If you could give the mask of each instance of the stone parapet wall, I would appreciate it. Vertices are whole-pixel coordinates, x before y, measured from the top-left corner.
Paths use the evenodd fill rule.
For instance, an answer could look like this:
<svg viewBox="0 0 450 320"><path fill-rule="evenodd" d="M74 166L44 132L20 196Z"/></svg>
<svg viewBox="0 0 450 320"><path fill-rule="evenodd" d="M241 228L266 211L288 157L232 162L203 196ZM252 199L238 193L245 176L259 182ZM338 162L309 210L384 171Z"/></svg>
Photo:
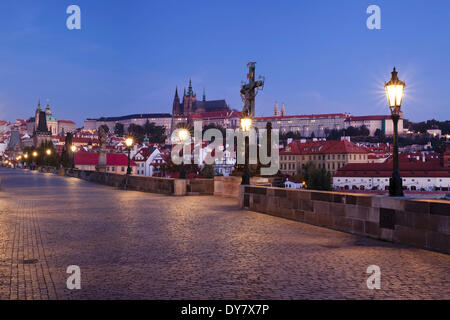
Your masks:
<svg viewBox="0 0 450 320"><path fill-rule="evenodd" d="M342 231L388 241L407 244L450 254L450 201L393 198L384 196L301 190L292 190L277 188L254 186L240 186L239 199L240 206L251 210L315 225L327 227Z"/></svg>
<svg viewBox="0 0 450 320"><path fill-rule="evenodd" d="M131 190L179 196L190 195L214 195L214 179L194 179L190 180L155 177L147 177L131 175L128 178L124 175L93 171L87 171L75 169L65 169L65 175L67 176L79 178L84 180L103 184L115 187L125 188ZM52 172L43 169L42 172Z"/></svg>
<svg viewBox="0 0 450 320"><path fill-rule="evenodd" d="M125 188L129 190L133 190L172 195L185 195L186 191L185 186L179 186L182 180L165 178L130 176L127 179L126 175L92 171L86 171L74 169L67 169L65 173L67 176L79 178L84 180L121 188Z"/></svg>
<svg viewBox="0 0 450 320"><path fill-rule="evenodd" d="M239 188L243 177L236 176L222 177L224 176L219 176L214 178L214 195L217 196L239 198ZM252 185L271 185L271 179L267 178L259 177L251 177L250 181Z"/></svg>
<svg viewBox="0 0 450 320"><path fill-rule="evenodd" d="M190 179L192 180L187 180L187 193L195 195L195 194L202 195L213 195L214 193L214 180L212 179Z"/></svg>

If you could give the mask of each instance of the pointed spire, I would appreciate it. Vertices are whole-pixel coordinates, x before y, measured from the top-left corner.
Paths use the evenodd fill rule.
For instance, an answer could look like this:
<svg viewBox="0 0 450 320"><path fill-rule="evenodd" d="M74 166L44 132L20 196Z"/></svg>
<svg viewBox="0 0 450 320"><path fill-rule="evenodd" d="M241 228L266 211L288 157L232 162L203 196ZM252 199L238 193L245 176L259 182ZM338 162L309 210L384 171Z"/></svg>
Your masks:
<svg viewBox="0 0 450 320"><path fill-rule="evenodd" d="M48 98L46 101L46 109L50 109L50 103Z"/></svg>
<svg viewBox="0 0 450 320"><path fill-rule="evenodd" d="M40 101L40 97L39 96L38 102L37 111L40 111L41 109Z"/></svg>
<svg viewBox="0 0 450 320"><path fill-rule="evenodd" d="M187 93L188 96L192 96L194 95L192 87L191 77L189 80L188 92Z"/></svg>
<svg viewBox="0 0 450 320"><path fill-rule="evenodd" d="M205 88L203 88L203 96L202 100L205 101L206 101L206 95Z"/></svg>
<svg viewBox="0 0 450 320"><path fill-rule="evenodd" d="M280 112L279 107L277 102L276 102L274 110L274 116L280 116Z"/></svg>
<svg viewBox="0 0 450 320"><path fill-rule="evenodd" d="M175 98L179 97L178 96L178 90L176 85L176 87Z"/></svg>
<svg viewBox="0 0 450 320"><path fill-rule="evenodd" d="M282 117L286 116L286 112L284 102L282 105L281 112L281 116L284 116Z"/></svg>

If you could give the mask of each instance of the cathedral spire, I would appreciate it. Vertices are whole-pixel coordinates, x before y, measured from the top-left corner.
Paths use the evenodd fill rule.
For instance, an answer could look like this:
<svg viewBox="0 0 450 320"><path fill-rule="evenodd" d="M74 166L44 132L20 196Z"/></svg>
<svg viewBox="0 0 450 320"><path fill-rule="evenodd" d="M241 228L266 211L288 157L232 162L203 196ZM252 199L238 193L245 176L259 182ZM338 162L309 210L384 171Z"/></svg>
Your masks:
<svg viewBox="0 0 450 320"><path fill-rule="evenodd" d="M284 116L282 117L286 116L285 104L283 102L281 110L281 116Z"/></svg>
<svg viewBox="0 0 450 320"><path fill-rule="evenodd" d="M189 79L189 83L187 95L190 96L194 96L192 85L191 78Z"/></svg>
<svg viewBox="0 0 450 320"><path fill-rule="evenodd" d="M38 102L37 111L40 111L41 109L40 101L40 97L39 96Z"/></svg>
<svg viewBox="0 0 450 320"><path fill-rule="evenodd" d="M279 108L278 103L275 103L274 114L274 116L280 116L280 112Z"/></svg>
<svg viewBox="0 0 450 320"><path fill-rule="evenodd" d="M203 97L202 99L205 103L206 99L206 95L205 88L203 88Z"/></svg>

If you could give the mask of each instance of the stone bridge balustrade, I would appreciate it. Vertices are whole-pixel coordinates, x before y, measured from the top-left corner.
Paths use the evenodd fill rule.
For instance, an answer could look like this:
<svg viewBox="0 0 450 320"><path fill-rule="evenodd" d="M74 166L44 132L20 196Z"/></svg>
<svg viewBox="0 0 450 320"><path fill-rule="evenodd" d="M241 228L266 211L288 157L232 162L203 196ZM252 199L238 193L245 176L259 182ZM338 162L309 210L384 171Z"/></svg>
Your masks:
<svg viewBox="0 0 450 320"><path fill-rule="evenodd" d="M239 197L240 207L255 211L298 221L383 240L417 246L450 254L450 201L398 198L393 198L385 196L302 190L292 190L276 188L255 186L241 186Z"/></svg>

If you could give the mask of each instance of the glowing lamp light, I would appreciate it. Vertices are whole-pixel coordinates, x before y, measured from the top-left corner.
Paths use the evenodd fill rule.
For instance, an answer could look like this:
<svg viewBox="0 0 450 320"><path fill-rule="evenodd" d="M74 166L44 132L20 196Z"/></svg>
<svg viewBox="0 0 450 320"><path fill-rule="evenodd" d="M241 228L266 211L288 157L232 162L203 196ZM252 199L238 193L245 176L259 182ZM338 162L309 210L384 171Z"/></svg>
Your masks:
<svg viewBox="0 0 450 320"><path fill-rule="evenodd" d="M75 145L72 145L71 147L71 151L74 152L76 152L77 149Z"/></svg>
<svg viewBox="0 0 450 320"><path fill-rule="evenodd" d="M32 154L33 157L37 157L38 155L38 154L35 150Z"/></svg>
<svg viewBox="0 0 450 320"><path fill-rule="evenodd" d="M128 137L125 141L126 146L129 148L133 145L134 141L132 137Z"/></svg>
<svg viewBox="0 0 450 320"><path fill-rule="evenodd" d="M187 140L190 134L188 130L186 129L182 129L178 130L178 138L183 142Z"/></svg>
<svg viewBox="0 0 450 320"><path fill-rule="evenodd" d="M241 127L244 132L249 132L252 125L252 119L249 117L243 117L245 118L241 118Z"/></svg>
<svg viewBox="0 0 450 320"><path fill-rule="evenodd" d="M385 84L385 88L388 101L390 110L393 115L399 115L403 97L404 93L404 89L406 86L404 82L398 79L398 73L394 67L392 74L391 80Z"/></svg>
<svg viewBox="0 0 450 320"><path fill-rule="evenodd" d="M26 159L28 159L28 154L25 154L24 157Z"/></svg>
<svg viewBox="0 0 450 320"><path fill-rule="evenodd" d="M48 150L47 148L46 153L49 157L52 153L53 152L49 149Z"/></svg>

